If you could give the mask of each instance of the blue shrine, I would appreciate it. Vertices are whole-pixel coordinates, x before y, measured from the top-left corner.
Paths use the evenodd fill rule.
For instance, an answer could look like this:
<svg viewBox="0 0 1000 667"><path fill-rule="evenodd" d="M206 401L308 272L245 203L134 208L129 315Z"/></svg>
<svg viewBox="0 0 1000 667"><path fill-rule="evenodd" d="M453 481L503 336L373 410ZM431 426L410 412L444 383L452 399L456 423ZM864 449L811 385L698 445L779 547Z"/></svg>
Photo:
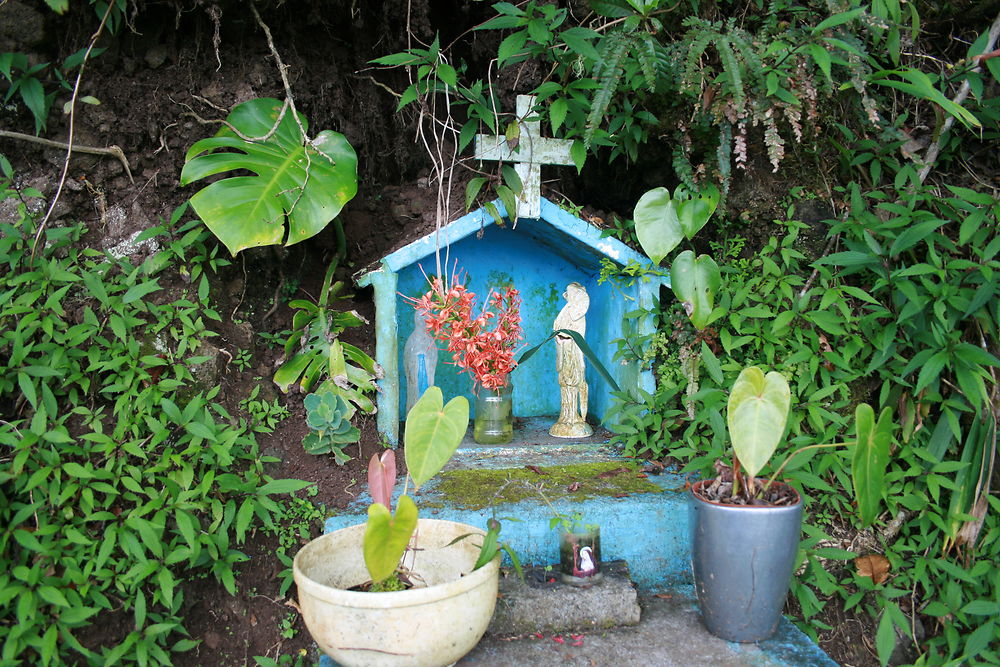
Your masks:
<svg viewBox="0 0 1000 667"><path fill-rule="evenodd" d="M601 236L601 229L540 197L539 216L499 226L484 208L472 212L382 258L376 267L356 276L358 287L373 286L376 311L376 359L385 373L379 384L377 423L379 431L393 447L399 444L399 423L405 418L406 384L404 373L403 345L414 329L413 307L404 297L418 298L428 290L426 275L436 273L435 249L440 248L442 262L465 273L467 287L477 295L477 307L481 307L490 291L515 286L522 296L521 315L525 350L549 337L555 317L566 302L561 297L570 281L582 284L590 296L590 305L586 318L586 341L616 380L622 390L655 389L652 373L614 359L618 338L651 334L654 323L625 316L640 307L650 308L658 295L662 280L637 280L631 287L600 280L602 260L609 260L619 267L634 262L649 266L648 258L615 239ZM512 373L514 413L518 418L558 416L561 403L555 364L555 344L551 341ZM455 395L466 395L472 404L472 379L451 364L451 355L442 349L436 366L435 384L441 387L446 400ZM603 422L613 402L610 385L588 364L586 376L590 388L588 419L596 425ZM501 201L493 204L506 216Z"/></svg>

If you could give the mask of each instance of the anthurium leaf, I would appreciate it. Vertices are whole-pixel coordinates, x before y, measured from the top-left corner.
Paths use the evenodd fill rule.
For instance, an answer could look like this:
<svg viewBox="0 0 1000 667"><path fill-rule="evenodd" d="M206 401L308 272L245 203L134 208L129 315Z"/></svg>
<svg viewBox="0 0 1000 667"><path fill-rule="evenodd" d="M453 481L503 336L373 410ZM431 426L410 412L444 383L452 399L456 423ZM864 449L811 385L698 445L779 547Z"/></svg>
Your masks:
<svg viewBox="0 0 1000 667"><path fill-rule="evenodd" d="M380 458L377 454L373 454L369 464L368 475L369 492L374 502L379 503L387 507L391 507L391 498L397 475L395 457L393 450L387 449Z"/></svg>
<svg viewBox="0 0 1000 667"><path fill-rule="evenodd" d="M186 185L219 173L240 170L252 171L254 176L230 176L208 185L191 198L192 207L209 228L234 255L245 248L282 243L289 245L305 240L322 230L357 192L357 155L343 135L327 130L322 131L306 146L290 109L285 114L274 133L266 139L247 141L225 126L214 137L198 141L187 151L180 184ZM267 136L279 116L282 104L277 99L261 98L243 103L234 108L226 121L246 137L254 138ZM307 121L300 116L304 129Z"/></svg>
<svg viewBox="0 0 1000 667"><path fill-rule="evenodd" d="M466 432L469 420L469 401L463 396L455 397L444 406L441 388L431 385L412 407L407 415L404 437L404 455L409 474L416 489L440 471L458 447Z"/></svg>
<svg viewBox="0 0 1000 667"><path fill-rule="evenodd" d="M656 265L685 238L678 218L676 206L667 188L659 187L645 193L636 205L633 214L638 241L643 250Z"/></svg>
<svg viewBox="0 0 1000 667"><path fill-rule="evenodd" d="M715 260L704 254L695 258L694 252L689 250L681 253L676 257L671 267L671 286L675 294L682 303L693 325L702 330L709 322L714 306L714 297L721 284L721 272Z"/></svg>
<svg viewBox="0 0 1000 667"><path fill-rule="evenodd" d="M675 190L674 198L679 224L686 238L690 240L708 221L716 209L719 201L719 190L713 185L707 185L693 197L682 185Z"/></svg>
<svg viewBox="0 0 1000 667"><path fill-rule="evenodd" d="M758 367L748 367L742 371L734 384L729 397L727 421L735 453L748 475L755 476L769 460L783 435L790 407L790 389L784 377L779 373L773 371L765 375Z"/></svg>
<svg viewBox="0 0 1000 667"><path fill-rule="evenodd" d="M885 407L876 423L873 410L868 404L862 403L857 406L855 413L857 440L852 457L852 480L859 513L863 524L867 526L872 524L878 516L885 472L888 462L893 426L891 408Z"/></svg>
<svg viewBox="0 0 1000 667"><path fill-rule="evenodd" d="M404 553L418 522L418 508L409 496L403 495L399 500L395 515L392 515L387 507L379 503L374 503L369 506L367 523L363 541L363 552L366 567L373 582L379 582L390 576L396 569Z"/></svg>

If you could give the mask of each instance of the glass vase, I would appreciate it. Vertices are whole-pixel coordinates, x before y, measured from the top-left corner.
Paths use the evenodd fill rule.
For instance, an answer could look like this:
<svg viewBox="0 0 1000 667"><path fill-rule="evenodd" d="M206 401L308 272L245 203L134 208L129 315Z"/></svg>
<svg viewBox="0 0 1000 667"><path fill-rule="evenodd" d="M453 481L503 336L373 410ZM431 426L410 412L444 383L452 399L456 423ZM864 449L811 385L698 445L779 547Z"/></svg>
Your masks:
<svg viewBox="0 0 1000 667"><path fill-rule="evenodd" d="M477 382L474 387L474 412L473 437L478 444L504 444L510 442L513 438L512 382L508 380L506 385L495 389L485 388Z"/></svg>
<svg viewBox="0 0 1000 667"><path fill-rule="evenodd" d="M589 586L596 583L602 579L601 568L601 548L600 527L596 525L574 523L569 529L563 527L560 531L560 578L563 583L578 586Z"/></svg>

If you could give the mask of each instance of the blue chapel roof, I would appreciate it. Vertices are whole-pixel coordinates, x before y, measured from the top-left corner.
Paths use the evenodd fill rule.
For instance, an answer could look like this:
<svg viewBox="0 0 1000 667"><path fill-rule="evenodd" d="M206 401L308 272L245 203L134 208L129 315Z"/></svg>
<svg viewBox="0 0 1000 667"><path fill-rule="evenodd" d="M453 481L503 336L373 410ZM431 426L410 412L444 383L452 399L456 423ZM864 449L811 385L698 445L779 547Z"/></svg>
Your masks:
<svg viewBox="0 0 1000 667"><path fill-rule="evenodd" d="M542 196L539 219L521 219L513 231L525 234L552 252L589 270L598 271L602 258L607 258L620 266L626 266L631 260L647 266L652 263L646 256L612 237L602 237L602 230L593 224L566 211ZM396 272L433 255L436 249L446 247L478 233L496 221L484 208L480 208L422 237L383 257L377 269L368 269L358 274L357 284L363 287L371 284L371 275L377 271L386 270ZM501 201L497 200L493 203L504 217L506 213Z"/></svg>

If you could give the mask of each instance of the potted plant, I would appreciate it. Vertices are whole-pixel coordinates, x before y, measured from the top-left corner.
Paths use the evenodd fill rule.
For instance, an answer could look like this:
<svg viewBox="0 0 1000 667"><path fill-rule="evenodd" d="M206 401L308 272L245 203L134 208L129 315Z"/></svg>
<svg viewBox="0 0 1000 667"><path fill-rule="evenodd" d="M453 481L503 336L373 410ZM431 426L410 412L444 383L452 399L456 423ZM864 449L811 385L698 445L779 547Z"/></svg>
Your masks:
<svg viewBox="0 0 1000 667"><path fill-rule="evenodd" d="M432 385L409 411L404 440L407 477L394 514L389 508L396 478L395 459L391 449L372 459L369 468L369 487L373 499L366 523L334 531L306 544L294 558L293 569L303 619L320 648L341 665L448 665L458 660L477 644L492 617L498 589L499 559L497 540L499 524L491 520L489 533L457 522L418 518L418 507L406 493L410 480L416 490L440 470L459 446L469 422L468 400L456 396L444 406L441 389ZM481 536L481 545L465 537Z"/></svg>
<svg viewBox="0 0 1000 667"><path fill-rule="evenodd" d="M860 404L855 411L856 441L806 446L789 455L767 480L757 478L783 437L790 406L790 388L781 374L772 371L766 375L757 367L743 369L729 395L727 421L734 452L732 468L717 464L718 477L699 481L691 487L692 570L703 621L710 632L726 640L745 642L765 639L775 631L792 575L799 541L802 515L802 499L793 487L775 480L793 456L806 450L826 447L853 446L851 476L862 523L870 524L878 514L893 425L889 407L884 410L876 422L871 406Z"/></svg>

